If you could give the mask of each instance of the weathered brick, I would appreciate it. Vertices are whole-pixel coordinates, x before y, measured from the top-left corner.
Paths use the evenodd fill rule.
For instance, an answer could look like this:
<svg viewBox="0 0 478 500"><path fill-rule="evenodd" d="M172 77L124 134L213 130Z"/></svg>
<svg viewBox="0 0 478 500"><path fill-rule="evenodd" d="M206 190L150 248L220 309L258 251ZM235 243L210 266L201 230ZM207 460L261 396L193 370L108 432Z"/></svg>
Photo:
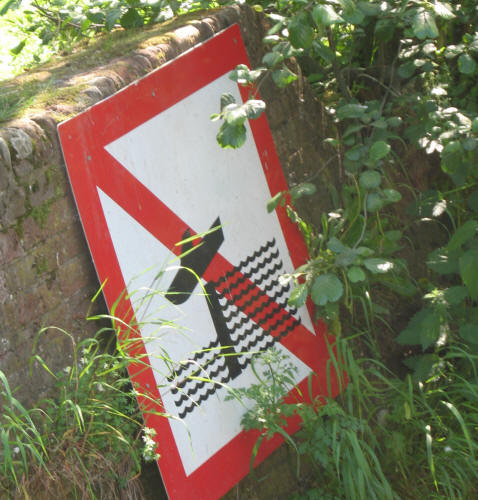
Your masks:
<svg viewBox="0 0 478 500"><path fill-rule="evenodd" d="M2 203L0 203L0 230L8 229L16 224L19 218L26 214L27 210L26 203L26 197L24 189L22 187L15 185L11 185L7 190L2 197Z"/></svg>
<svg viewBox="0 0 478 500"><path fill-rule="evenodd" d="M38 277L35 272L34 266L35 260L33 255L29 254L15 260L5 269L6 281L11 292L17 293L21 293L26 290L31 289L37 281Z"/></svg>
<svg viewBox="0 0 478 500"><path fill-rule="evenodd" d="M87 255L78 255L67 262L59 269L58 276L61 289L65 296L69 297L83 288L87 285L92 277L92 273L93 269L91 261Z"/></svg>
<svg viewBox="0 0 478 500"><path fill-rule="evenodd" d="M47 216L43 223L32 216L25 218L23 225L22 245L25 251L30 249L48 237L59 233L72 224L79 224L79 219L71 197L65 197L54 201L49 207Z"/></svg>
<svg viewBox="0 0 478 500"><path fill-rule="evenodd" d="M58 266L62 265L73 257L80 254L89 255L89 252L84 234L81 228L80 224L73 224L60 234L56 236L56 258Z"/></svg>
<svg viewBox="0 0 478 500"><path fill-rule="evenodd" d="M42 169L43 170L36 170L31 173L26 180L30 203L33 208L41 207L47 203L52 201L55 195L55 185L49 181L46 171ZM47 205L44 207L49 211L49 206ZM47 215L45 212L45 220Z"/></svg>
<svg viewBox="0 0 478 500"><path fill-rule="evenodd" d="M20 244L20 240L17 232L15 229L11 229L4 233L0 233L0 266L8 263L12 260L23 255L23 249Z"/></svg>

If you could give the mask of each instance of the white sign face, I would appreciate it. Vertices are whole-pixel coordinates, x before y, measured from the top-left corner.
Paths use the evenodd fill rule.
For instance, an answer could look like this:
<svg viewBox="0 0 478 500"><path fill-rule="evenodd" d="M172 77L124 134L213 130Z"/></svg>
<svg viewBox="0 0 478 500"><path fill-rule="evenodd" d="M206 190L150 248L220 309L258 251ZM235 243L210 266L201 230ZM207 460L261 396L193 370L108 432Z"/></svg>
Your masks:
<svg viewBox="0 0 478 500"><path fill-rule="evenodd" d="M229 92L241 103L247 92L227 77L232 68L248 60L236 25L58 127L70 179L85 233L108 305L123 320L140 324L139 332L126 329L119 337L132 333L140 342L136 352L149 364L135 363L128 369L137 389L147 425L157 430L158 449L162 456L158 463L170 498L216 499L220 497L248 472L250 456L258 434L242 432L240 421L250 402L226 398L232 389L258 383L251 362L255 354L273 347L286 354L297 369L297 387L287 397L313 397L326 391L326 367L328 355L323 329L313 324L306 306L298 311L287 304L291 285L278 280L282 274L291 272L308 257L304 243L282 207L268 215L265 206L274 193L287 189L265 116L247 124L247 143L238 150L222 150L215 141L219 126L208 117L218 109L222 93ZM259 462L281 444L279 436L261 446L258 457ZM299 424L297 418L290 419L286 432L295 432ZM309 376L313 372L319 374L312 379L313 394L309 394ZM152 413L152 408L169 416L168 420Z"/></svg>
<svg viewBox="0 0 478 500"><path fill-rule="evenodd" d="M243 274L248 274L261 292L274 299L294 321L300 321L314 331L305 306L298 313L287 306L288 288L279 284L278 276L294 270L276 213L266 213L265 207L271 195L250 130L245 145L238 150L221 150L216 143L218 124L210 121L204 110L216 109L222 92L231 92L239 103L241 98L236 84L224 75L167 110L107 145L106 150L170 209L197 231L204 232L220 223L221 242L217 250ZM171 426L187 476L240 432L240 420L245 408L236 401L224 401L228 389L213 384L185 378L201 369L196 375L209 378L232 387L245 387L257 381L249 364L252 354L246 354L233 360L220 355L218 336L204 291L198 282L182 304L171 303L164 294L150 294L152 286L167 291L178 272L179 261L171 251L149 233L104 193L99 189L100 199L123 276L128 284L128 292L134 296L133 304L138 320L145 322L142 332L143 338L154 339L145 343L166 412L179 417L181 421L171 420ZM256 352L273 345L285 349L264 329L253 321L232 302L219 295L220 313L230 335L230 341L222 346L233 345L235 352ZM165 380L168 369L158 355L164 353L176 363L177 377L172 381ZM147 324L152 311L159 312L161 319L179 326L157 328L156 324ZM296 357L289 353L298 370L298 382L308 375L310 369ZM231 374L228 365L238 365L237 373ZM165 271L159 283L156 277L161 269ZM237 282L234 278L226 280L230 284ZM194 262L196 250L190 256Z"/></svg>

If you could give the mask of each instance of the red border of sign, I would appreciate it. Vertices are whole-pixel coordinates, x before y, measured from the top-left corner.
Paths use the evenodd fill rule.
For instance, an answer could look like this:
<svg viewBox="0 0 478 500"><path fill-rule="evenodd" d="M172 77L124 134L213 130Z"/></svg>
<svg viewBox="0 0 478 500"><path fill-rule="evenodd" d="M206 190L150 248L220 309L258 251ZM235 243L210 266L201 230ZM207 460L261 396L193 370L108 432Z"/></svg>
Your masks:
<svg viewBox="0 0 478 500"><path fill-rule="evenodd" d="M105 146L241 64L250 65L238 26L234 25L194 48L72 119L60 124L58 128L70 180L80 216L100 282L105 282L103 293L110 309L116 304L115 315L128 321L132 316L132 306L127 298L117 301L126 288L97 192L97 186L119 204L146 229L157 238L160 231L162 243L177 253L175 243L179 242L188 226L175 215L106 151ZM249 472L249 457L259 434L255 432L241 432L194 472L186 476L168 419L146 413L147 425L157 430L158 451L161 455L159 465L169 498L181 500L189 499L206 500L219 498ZM283 344L312 368L317 375L312 378L313 394L327 394L328 353L324 325L318 322L315 336L303 327L298 334L282 339ZM249 122L271 193L288 189L266 119L263 114L259 119ZM279 207L277 213L294 266L300 266L308 257L306 247L296 227L288 218L284 209ZM131 365L129 370L132 380L149 393L157 402L161 400L152 371L138 365ZM283 442L283 438L276 437L261 445L255 464L259 463ZM300 390L306 400L309 396L309 381L305 379L288 396L289 400L298 399ZM299 427L298 417L289 419L287 431L293 434ZM141 341L134 350L147 362L147 354ZM338 393L338 381L331 375L332 397ZM140 396L138 400L143 409L151 408L151 402ZM227 263L214 258L214 264L224 268ZM247 89L241 88L242 98L247 100Z"/></svg>

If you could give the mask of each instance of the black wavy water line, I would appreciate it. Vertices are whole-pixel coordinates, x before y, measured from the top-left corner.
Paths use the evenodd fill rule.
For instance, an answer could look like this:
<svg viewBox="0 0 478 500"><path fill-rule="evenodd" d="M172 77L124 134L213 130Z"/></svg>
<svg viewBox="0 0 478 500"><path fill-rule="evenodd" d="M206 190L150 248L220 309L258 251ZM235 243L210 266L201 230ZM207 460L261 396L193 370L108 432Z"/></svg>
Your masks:
<svg viewBox="0 0 478 500"><path fill-rule="evenodd" d="M252 275L248 273L243 273L236 281L231 283L227 283L224 287L222 291L218 291L219 298L227 298L226 293L232 295L231 291L237 288L247 280L249 280L252 282L243 290L236 296L239 297L251 290L253 288L260 285L269 278L275 273L283 268L282 260L277 263L265 273L260 275L258 279L251 279ZM212 284L216 287L216 283Z"/></svg>
<svg viewBox="0 0 478 500"><path fill-rule="evenodd" d="M205 370L207 366L205 365L191 374L185 377L181 380L176 383L174 387L171 389L173 394L177 393L179 389L183 390L187 386L192 384L193 386L196 384L203 383L203 381L199 381L188 377L193 376L197 373L199 374ZM221 366L221 364L213 371L209 373L206 371L207 377L211 379L216 376L222 371L226 370L227 366L225 362ZM208 364L211 365L218 360L221 360L221 356L217 356L210 362Z"/></svg>
<svg viewBox="0 0 478 500"><path fill-rule="evenodd" d="M236 342L237 343L241 342L241 341L246 339L246 337L254 332L254 330L262 329L257 323L253 322L252 321L252 326L243 331L242 333L237 335Z"/></svg>
<svg viewBox="0 0 478 500"><path fill-rule="evenodd" d="M214 385L207 389L205 393L200 395L198 399L191 403L178 413L179 418L185 418L187 414L192 412L198 406L216 392L218 388ZM271 337L266 343L263 349L267 349L273 346L278 341L296 328L301 322L290 316L293 320L292 324L287 326L277 337ZM250 358L245 358L244 361L238 361L243 370L252 362L252 357ZM176 406L179 407L184 402L189 400L188 396L183 394L179 401L175 401ZM222 383L228 383L230 380L230 376L228 375L219 380ZM250 343L250 347L254 347L259 342ZM201 389L207 382L201 381L202 384ZM197 393L199 389L198 387L193 394ZM284 322L285 318L281 321Z"/></svg>
<svg viewBox="0 0 478 500"><path fill-rule="evenodd" d="M219 340L216 339L215 341L212 341L202 350L194 354L194 356L185 361L181 365L178 369L174 371L174 375L167 377L168 380L171 381L179 377L187 370L196 362L197 362L203 358L212 351L208 351L208 349L213 349L220 346Z"/></svg>
<svg viewBox="0 0 478 500"><path fill-rule="evenodd" d="M251 255L244 260L240 261L238 265L234 267L231 271L226 272L225 275L218 279L214 284L216 286L220 286L220 284L224 282L231 277L242 268L245 267L256 259L263 253L273 247L276 243L275 238L269 241L264 245L263 245Z"/></svg>

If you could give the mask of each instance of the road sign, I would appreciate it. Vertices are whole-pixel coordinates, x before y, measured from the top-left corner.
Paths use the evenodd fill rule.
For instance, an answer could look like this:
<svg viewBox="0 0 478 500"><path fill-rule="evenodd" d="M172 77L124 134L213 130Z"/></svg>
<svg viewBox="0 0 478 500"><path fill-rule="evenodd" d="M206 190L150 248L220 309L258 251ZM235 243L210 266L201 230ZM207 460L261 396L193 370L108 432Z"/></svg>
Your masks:
<svg viewBox="0 0 478 500"><path fill-rule="evenodd" d="M278 280L281 275L292 270L308 258L302 238L281 207L269 215L264 208L271 195L287 188L265 116L247 124L248 134L245 145L237 150L221 150L215 140L219 125L210 121L209 114L218 111L221 93L230 92L239 101L247 99L247 91L226 76L239 64L249 64L238 26L233 26L59 126L60 138L73 192L93 260L110 309L115 305L115 315L140 324L132 333L142 340L134 349L149 365L135 364L128 370L140 393L148 394L138 398L149 427L156 428L160 455L159 466L170 499L216 500L247 474L251 453L258 434L242 432L240 422L245 407L236 400L226 400L228 389L248 386L256 381L251 365L253 353L273 346L287 354L297 369L297 388L308 394L308 376L312 371L314 394L325 393L328 353L323 326L312 323L308 308L297 310L287 304L291 286ZM257 459L258 463L281 444L279 436L261 445ZM148 414L152 399L172 419ZM289 419L288 433L298 430L298 418ZM293 389L287 398L298 397L298 391Z"/></svg>

